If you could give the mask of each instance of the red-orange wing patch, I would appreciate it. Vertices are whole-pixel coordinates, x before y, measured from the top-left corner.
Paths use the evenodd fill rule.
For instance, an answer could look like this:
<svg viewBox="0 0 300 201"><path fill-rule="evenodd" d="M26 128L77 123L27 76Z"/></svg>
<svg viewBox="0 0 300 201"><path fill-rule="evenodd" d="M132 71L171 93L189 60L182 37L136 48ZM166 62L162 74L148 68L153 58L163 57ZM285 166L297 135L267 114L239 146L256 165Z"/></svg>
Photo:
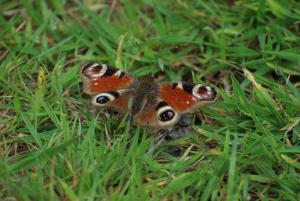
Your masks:
<svg viewBox="0 0 300 201"><path fill-rule="evenodd" d="M172 107L177 111L182 113L187 112L191 109L197 104L198 100L198 99L191 94L180 88L175 86L174 88L174 84L163 84L161 85L160 86L159 93L159 97Z"/></svg>
<svg viewBox="0 0 300 201"><path fill-rule="evenodd" d="M112 67L104 64L96 64L90 63L92 64L87 64L82 67L80 71L83 83L83 89L84 93L89 94L95 94L107 91L116 91L116 90L129 88L136 80L133 76L129 75L129 74Z"/></svg>
<svg viewBox="0 0 300 201"><path fill-rule="evenodd" d="M202 84L187 83L183 83L179 82L179 83L164 84L160 85L159 93L159 97L172 107L177 111L181 113L187 113L192 112L196 109L201 105L212 102L216 99L217 95L215 89L209 86L201 85Z"/></svg>
<svg viewBox="0 0 300 201"><path fill-rule="evenodd" d="M156 112L153 108L152 110L144 111L137 114L134 118L134 123L140 126L145 126L143 127L147 126L145 127L152 125L152 124L156 124L157 117L156 116Z"/></svg>
<svg viewBox="0 0 300 201"><path fill-rule="evenodd" d="M125 93L127 94L123 94L108 105L106 107L112 108L113 109L121 113L125 113L129 111L128 104L130 97L131 99L132 94L130 93Z"/></svg>
<svg viewBox="0 0 300 201"><path fill-rule="evenodd" d="M83 87L85 93L90 94L100 93L100 92L116 90L129 88L128 87L133 83L133 79L130 76L126 75L121 78L118 77L113 75L114 76L106 77L102 77L94 78L90 79L85 82L83 82L84 86Z"/></svg>

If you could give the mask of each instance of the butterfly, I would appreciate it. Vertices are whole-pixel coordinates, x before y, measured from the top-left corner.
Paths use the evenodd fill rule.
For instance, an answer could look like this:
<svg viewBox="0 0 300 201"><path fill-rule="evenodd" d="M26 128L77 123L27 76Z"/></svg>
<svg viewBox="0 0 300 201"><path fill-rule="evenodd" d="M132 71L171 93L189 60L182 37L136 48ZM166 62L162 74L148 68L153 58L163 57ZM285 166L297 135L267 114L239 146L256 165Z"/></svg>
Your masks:
<svg viewBox="0 0 300 201"><path fill-rule="evenodd" d="M153 129L162 129L171 128L178 123L181 117L185 114L195 112L200 106L214 101L217 96L215 89L209 86L205 86L200 84L179 82L175 83L167 83L155 84L151 78L147 77L144 79L138 79L130 74L113 67L106 64L89 63L82 66L80 70L80 74L83 85L83 92L91 97L92 104L101 108L109 108L121 113L130 113L133 124L141 127Z"/></svg>

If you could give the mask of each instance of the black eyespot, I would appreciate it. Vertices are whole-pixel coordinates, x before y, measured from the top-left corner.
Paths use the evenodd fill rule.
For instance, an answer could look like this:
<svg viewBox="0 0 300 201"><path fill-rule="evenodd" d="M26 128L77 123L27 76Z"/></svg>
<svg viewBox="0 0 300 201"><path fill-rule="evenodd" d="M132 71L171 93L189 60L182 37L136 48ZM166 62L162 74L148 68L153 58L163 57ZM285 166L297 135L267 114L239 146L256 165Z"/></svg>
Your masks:
<svg viewBox="0 0 300 201"><path fill-rule="evenodd" d="M111 100L106 96L100 96L96 98L96 102L100 104L104 104L108 102L109 101Z"/></svg>
<svg viewBox="0 0 300 201"><path fill-rule="evenodd" d="M169 121L173 119L175 115L174 111L170 110L167 110L163 112L158 116L160 117L160 121L164 122Z"/></svg>

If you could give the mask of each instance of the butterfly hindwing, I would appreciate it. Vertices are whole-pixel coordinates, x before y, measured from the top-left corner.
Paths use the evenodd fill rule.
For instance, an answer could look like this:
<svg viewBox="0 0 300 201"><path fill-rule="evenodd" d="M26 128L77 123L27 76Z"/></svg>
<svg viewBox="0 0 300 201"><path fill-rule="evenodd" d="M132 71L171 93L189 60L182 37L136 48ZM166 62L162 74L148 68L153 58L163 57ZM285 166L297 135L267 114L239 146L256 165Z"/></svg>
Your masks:
<svg viewBox="0 0 300 201"><path fill-rule="evenodd" d="M149 105L142 110L142 111L138 113L134 116L134 120L135 124L139 125L139 126L157 129L169 128L176 124L180 118L181 114L177 112L171 107L163 101L159 99L157 99L157 103L153 105Z"/></svg>

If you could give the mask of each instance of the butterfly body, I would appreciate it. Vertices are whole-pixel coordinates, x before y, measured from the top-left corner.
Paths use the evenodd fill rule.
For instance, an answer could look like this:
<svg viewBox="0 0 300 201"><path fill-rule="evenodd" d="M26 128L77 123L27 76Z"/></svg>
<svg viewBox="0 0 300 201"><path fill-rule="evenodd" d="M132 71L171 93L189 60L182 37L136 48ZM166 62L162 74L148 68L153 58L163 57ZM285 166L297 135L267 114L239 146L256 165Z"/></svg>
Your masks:
<svg viewBox="0 0 300 201"><path fill-rule="evenodd" d="M136 116L139 112L141 112L146 108L150 108L148 107L156 103L156 99L157 95L158 87L157 85L153 83L151 79L146 78L145 80L141 80L141 81L134 92L130 109L132 116Z"/></svg>
<svg viewBox="0 0 300 201"><path fill-rule="evenodd" d="M80 73L83 83L83 92L91 96L93 105L100 107L110 108L122 113L130 113L134 124L144 127L155 129L171 128L177 123L183 114L194 112L198 107L206 103L213 102L216 98L216 91L211 87L207 86L203 86L199 84L177 82L179 83L169 83L155 84L150 77L140 80L127 73L105 64L90 63L85 65L81 68Z"/></svg>

